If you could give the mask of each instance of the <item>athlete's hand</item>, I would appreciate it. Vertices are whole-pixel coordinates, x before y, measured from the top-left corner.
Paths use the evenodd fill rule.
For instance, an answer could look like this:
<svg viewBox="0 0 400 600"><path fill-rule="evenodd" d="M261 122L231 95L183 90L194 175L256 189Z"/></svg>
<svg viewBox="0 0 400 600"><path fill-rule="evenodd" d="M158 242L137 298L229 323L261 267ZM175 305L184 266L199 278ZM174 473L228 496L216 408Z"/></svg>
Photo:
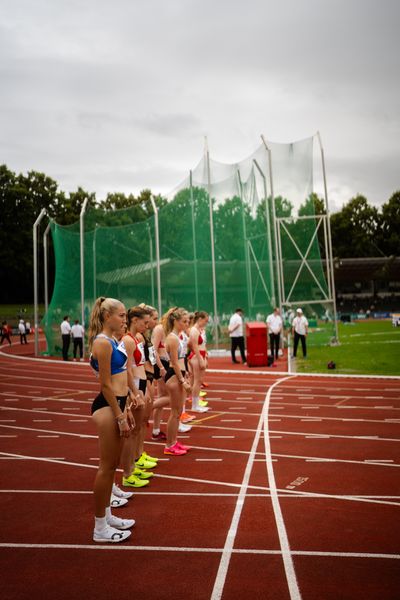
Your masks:
<svg viewBox="0 0 400 600"><path fill-rule="evenodd" d="M137 402L136 406L137 408L141 408L145 406L145 402L144 395L142 391L141 392L140 390L136 396L136 402Z"/></svg>
<svg viewBox="0 0 400 600"><path fill-rule="evenodd" d="M129 437L131 433L131 429L128 423L128 422L127 418L125 418L117 421L120 434L121 437L127 438Z"/></svg>
<svg viewBox="0 0 400 600"><path fill-rule="evenodd" d="M127 416L128 424L131 430L133 430L135 427L135 420L132 413L131 409L128 406L127 411Z"/></svg>

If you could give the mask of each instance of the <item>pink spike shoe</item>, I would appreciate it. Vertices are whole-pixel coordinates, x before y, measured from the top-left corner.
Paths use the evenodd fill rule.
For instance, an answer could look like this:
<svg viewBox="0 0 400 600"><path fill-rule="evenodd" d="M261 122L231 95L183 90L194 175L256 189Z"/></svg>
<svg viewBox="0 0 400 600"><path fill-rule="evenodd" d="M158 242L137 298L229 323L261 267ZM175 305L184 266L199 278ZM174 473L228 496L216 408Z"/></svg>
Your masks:
<svg viewBox="0 0 400 600"><path fill-rule="evenodd" d="M169 455L181 456L187 453L187 450L180 447L177 442L175 444L169 447L165 447L164 450L164 454Z"/></svg>

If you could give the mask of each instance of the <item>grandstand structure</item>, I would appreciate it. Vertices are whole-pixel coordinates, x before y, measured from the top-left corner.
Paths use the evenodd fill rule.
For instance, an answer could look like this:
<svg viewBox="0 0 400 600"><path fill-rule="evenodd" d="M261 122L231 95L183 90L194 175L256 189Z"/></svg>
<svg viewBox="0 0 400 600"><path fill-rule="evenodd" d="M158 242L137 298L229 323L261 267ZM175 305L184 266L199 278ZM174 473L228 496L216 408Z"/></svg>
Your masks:
<svg viewBox="0 0 400 600"><path fill-rule="evenodd" d="M167 203L159 210L152 199L153 215L145 221L138 221L132 208L108 211L83 204L79 222L64 227L50 220L43 237L46 311L41 325L45 330L49 354L59 354L59 323L65 313L86 323L95 298L101 295L120 298L128 307L144 301L157 307L161 314L172 305L184 306L189 310L202 309L210 313L211 326L209 344L216 348L224 345L225 325L232 311L241 305L248 320L263 319L277 305L286 316L300 306L315 326L314 344L324 344L338 340L336 316L334 275L324 154L320 136L318 132L309 138L291 143L274 143L264 139L251 155L235 163L223 163L213 159L207 147L199 162L181 183L165 196ZM323 177L325 197L325 211L316 211L313 199L314 164L316 150ZM56 268L54 289L49 302L47 279L47 245L50 232L53 240ZM37 231L45 215L43 210L34 225L35 287L35 332L38 324Z"/></svg>

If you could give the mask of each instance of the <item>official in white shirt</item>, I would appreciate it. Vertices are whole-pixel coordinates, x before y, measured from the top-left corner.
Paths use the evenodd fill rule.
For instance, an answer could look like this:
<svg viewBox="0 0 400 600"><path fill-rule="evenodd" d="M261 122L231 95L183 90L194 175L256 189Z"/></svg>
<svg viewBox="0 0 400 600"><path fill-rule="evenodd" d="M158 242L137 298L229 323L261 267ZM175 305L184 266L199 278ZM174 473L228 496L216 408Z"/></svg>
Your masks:
<svg viewBox="0 0 400 600"><path fill-rule="evenodd" d="M232 316L231 316L228 329L231 340L231 354L233 363L238 363L235 357L235 352L237 348L239 348L243 364L246 363L243 329L243 311L241 308L237 308Z"/></svg>
<svg viewBox="0 0 400 600"><path fill-rule="evenodd" d="M20 343L23 344L27 344L26 331L26 329L25 324L23 319L20 319L18 327L19 332L20 336Z"/></svg>
<svg viewBox="0 0 400 600"><path fill-rule="evenodd" d="M278 359L279 350L280 342L280 337L283 327L283 323L279 308L276 307L273 313L268 316L266 321L269 335L271 355L274 360Z"/></svg>
<svg viewBox="0 0 400 600"><path fill-rule="evenodd" d="M83 360L83 344L84 330L83 326L79 324L79 320L75 320L74 324L71 329L72 336L73 340L73 355L75 361L76 359L77 355L77 351L79 348L79 360Z"/></svg>
<svg viewBox="0 0 400 600"><path fill-rule="evenodd" d="M303 356L306 359L306 338L308 334L308 322L301 308L298 308L296 312L296 316L293 320L292 325L292 333L294 336L294 344L293 357L296 357L299 340L301 341Z"/></svg>
<svg viewBox="0 0 400 600"><path fill-rule="evenodd" d="M66 315L60 327L61 331L62 341L62 353L64 361L68 361L68 353L70 344L71 334L71 326L69 322L69 317L70 316Z"/></svg>

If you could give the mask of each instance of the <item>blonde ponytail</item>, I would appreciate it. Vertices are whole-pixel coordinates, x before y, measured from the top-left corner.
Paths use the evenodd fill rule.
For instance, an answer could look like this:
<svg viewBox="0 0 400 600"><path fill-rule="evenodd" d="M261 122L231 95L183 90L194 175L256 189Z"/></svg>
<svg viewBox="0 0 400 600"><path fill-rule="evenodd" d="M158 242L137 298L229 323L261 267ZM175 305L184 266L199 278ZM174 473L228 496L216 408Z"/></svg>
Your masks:
<svg viewBox="0 0 400 600"><path fill-rule="evenodd" d="M161 321L165 332L166 337L173 329L175 321L181 319L188 312L184 308L174 307L167 311L163 316Z"/></svg>
<svg viewBox="0 0 400 600"><path fill-rule="evenodd" d="M104 320L104 312L112 313L121 305L121 301L113 298L99 297L96 300L90 316L88 335L88 341L89 351L91 351L94 339L103 330Z"/></svg>

